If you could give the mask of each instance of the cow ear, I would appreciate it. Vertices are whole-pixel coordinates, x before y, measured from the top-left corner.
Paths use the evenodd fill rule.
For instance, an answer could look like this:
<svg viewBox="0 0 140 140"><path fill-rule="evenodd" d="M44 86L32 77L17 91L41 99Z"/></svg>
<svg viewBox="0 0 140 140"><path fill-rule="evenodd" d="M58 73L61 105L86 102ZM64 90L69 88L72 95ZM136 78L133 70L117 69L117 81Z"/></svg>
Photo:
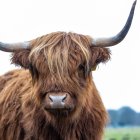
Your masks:
<svg viewBox="0 0 140 140"><path fill-rule="evenodd" d="M30 50L26 49L22 49L24 50L17 51L12 54L12 58L11 59L12 63L14 63L14 64L25 68L28 69L30 64L29 59Z"/></svg>
<svg viewBox="0 0 140 140"><path fill-rule="evenodd" d="M91 47L91 70L95 70L97 65L102 62L102 63L106 63L110 58L110 56L111 54L109 49L107 48L95 47Z"/></svg>

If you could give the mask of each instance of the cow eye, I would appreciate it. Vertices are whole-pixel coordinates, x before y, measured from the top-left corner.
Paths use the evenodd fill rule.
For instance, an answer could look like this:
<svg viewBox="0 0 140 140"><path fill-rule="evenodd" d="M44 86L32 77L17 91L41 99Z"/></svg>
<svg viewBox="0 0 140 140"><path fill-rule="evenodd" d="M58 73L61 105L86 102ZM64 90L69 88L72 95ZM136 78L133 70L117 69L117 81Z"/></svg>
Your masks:
<svg viewBox="0 0 140 140"><path fill-rule="evenodd" d="M29 69L33 78L35 78L35 76L38 80L38 72L36 68L31 64L29 65Z"/></svg>
<svg viewBox="0 0 140 140"><path fill-rule="evenodd" d="M85 68L83 64L80 64L78 68L80 72L81 71L85 71Z"/></svg>
<svg viewBox="0 0 140 140"><path fill-rule="evenodd" d="M78 68L78 72L80 77L83 76L81 77L85 77L85 66L82 64L80 64Z"/></svg>

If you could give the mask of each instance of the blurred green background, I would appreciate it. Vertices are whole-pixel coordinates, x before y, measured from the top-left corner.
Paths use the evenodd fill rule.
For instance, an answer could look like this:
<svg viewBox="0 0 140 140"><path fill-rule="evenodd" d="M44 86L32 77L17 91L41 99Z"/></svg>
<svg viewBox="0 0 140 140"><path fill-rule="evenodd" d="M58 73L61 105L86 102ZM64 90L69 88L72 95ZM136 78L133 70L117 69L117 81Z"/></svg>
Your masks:
<svg viewBox="0 0 140 140"><path fill-rule="evenodd" d="M106 129L105 132L103 140L140 140L140 112L136 112L136 111L129 107L125 106L117 110L108 110L109 116L110 119Z"/></svg>
<svg viewBox="0 0 140 140"><path fill-rule="evenodd" d="M125 128L106 128L106 129L105 133L104 138L103 140L140 140L140 127L129 127Z"/></svg>

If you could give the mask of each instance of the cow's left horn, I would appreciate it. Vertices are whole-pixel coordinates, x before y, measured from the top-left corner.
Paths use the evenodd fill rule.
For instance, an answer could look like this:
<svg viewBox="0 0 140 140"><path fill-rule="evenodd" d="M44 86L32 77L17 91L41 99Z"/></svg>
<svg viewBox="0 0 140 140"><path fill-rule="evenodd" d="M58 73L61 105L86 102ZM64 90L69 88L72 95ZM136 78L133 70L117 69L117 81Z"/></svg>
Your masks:
<svg viewBox="0 0 140 140"><path fill-rule="evenodd" d="M129 15L126 23L122 30L116 35L112 37L108 38L99 38L95 39L97 38L93 39L92 43L94 45L92 46L99 47L106 47L115 45L119 43L124 39L128 32L130 28L132 21L134 13L135 7L137 0L135 0L133 4Z"/></svg>
<svg viewBox="0 0 140 140"><path fill-rule="evenodd" d="M9 52L13 52L19 50L25 49L29 48L29 42L17 43L4 43L0 42L0 50L2 51Z"/></svg>

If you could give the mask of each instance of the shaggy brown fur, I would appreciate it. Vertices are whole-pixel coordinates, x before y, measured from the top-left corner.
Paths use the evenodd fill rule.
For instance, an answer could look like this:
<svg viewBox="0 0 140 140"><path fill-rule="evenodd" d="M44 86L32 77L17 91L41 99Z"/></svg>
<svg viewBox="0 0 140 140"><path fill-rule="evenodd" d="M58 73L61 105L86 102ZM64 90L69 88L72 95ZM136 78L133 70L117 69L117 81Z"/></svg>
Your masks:
<svg viewBox="0 0 140 140"><path fill-rule="evenodd" d="M102 138L103 130L107 120L107 114L101 99L93 81L92 80L91 70L93 67L101 62L106 62L110 57L110 51L105 48L96 48L90 44L92 39L88 36L81 35L73 33L55 32L41 37L31 41L30 44L30 49L18 51L13 54L12 58L12 62L26 69L15 70L8 73L0 77L0 140L101 140ZM61 91L70 93L73 98L76 102L76 106L74 110L65 117L60 115L56 116L46 111L43 107L45 93L52 92L57 92Z"/></svg>

